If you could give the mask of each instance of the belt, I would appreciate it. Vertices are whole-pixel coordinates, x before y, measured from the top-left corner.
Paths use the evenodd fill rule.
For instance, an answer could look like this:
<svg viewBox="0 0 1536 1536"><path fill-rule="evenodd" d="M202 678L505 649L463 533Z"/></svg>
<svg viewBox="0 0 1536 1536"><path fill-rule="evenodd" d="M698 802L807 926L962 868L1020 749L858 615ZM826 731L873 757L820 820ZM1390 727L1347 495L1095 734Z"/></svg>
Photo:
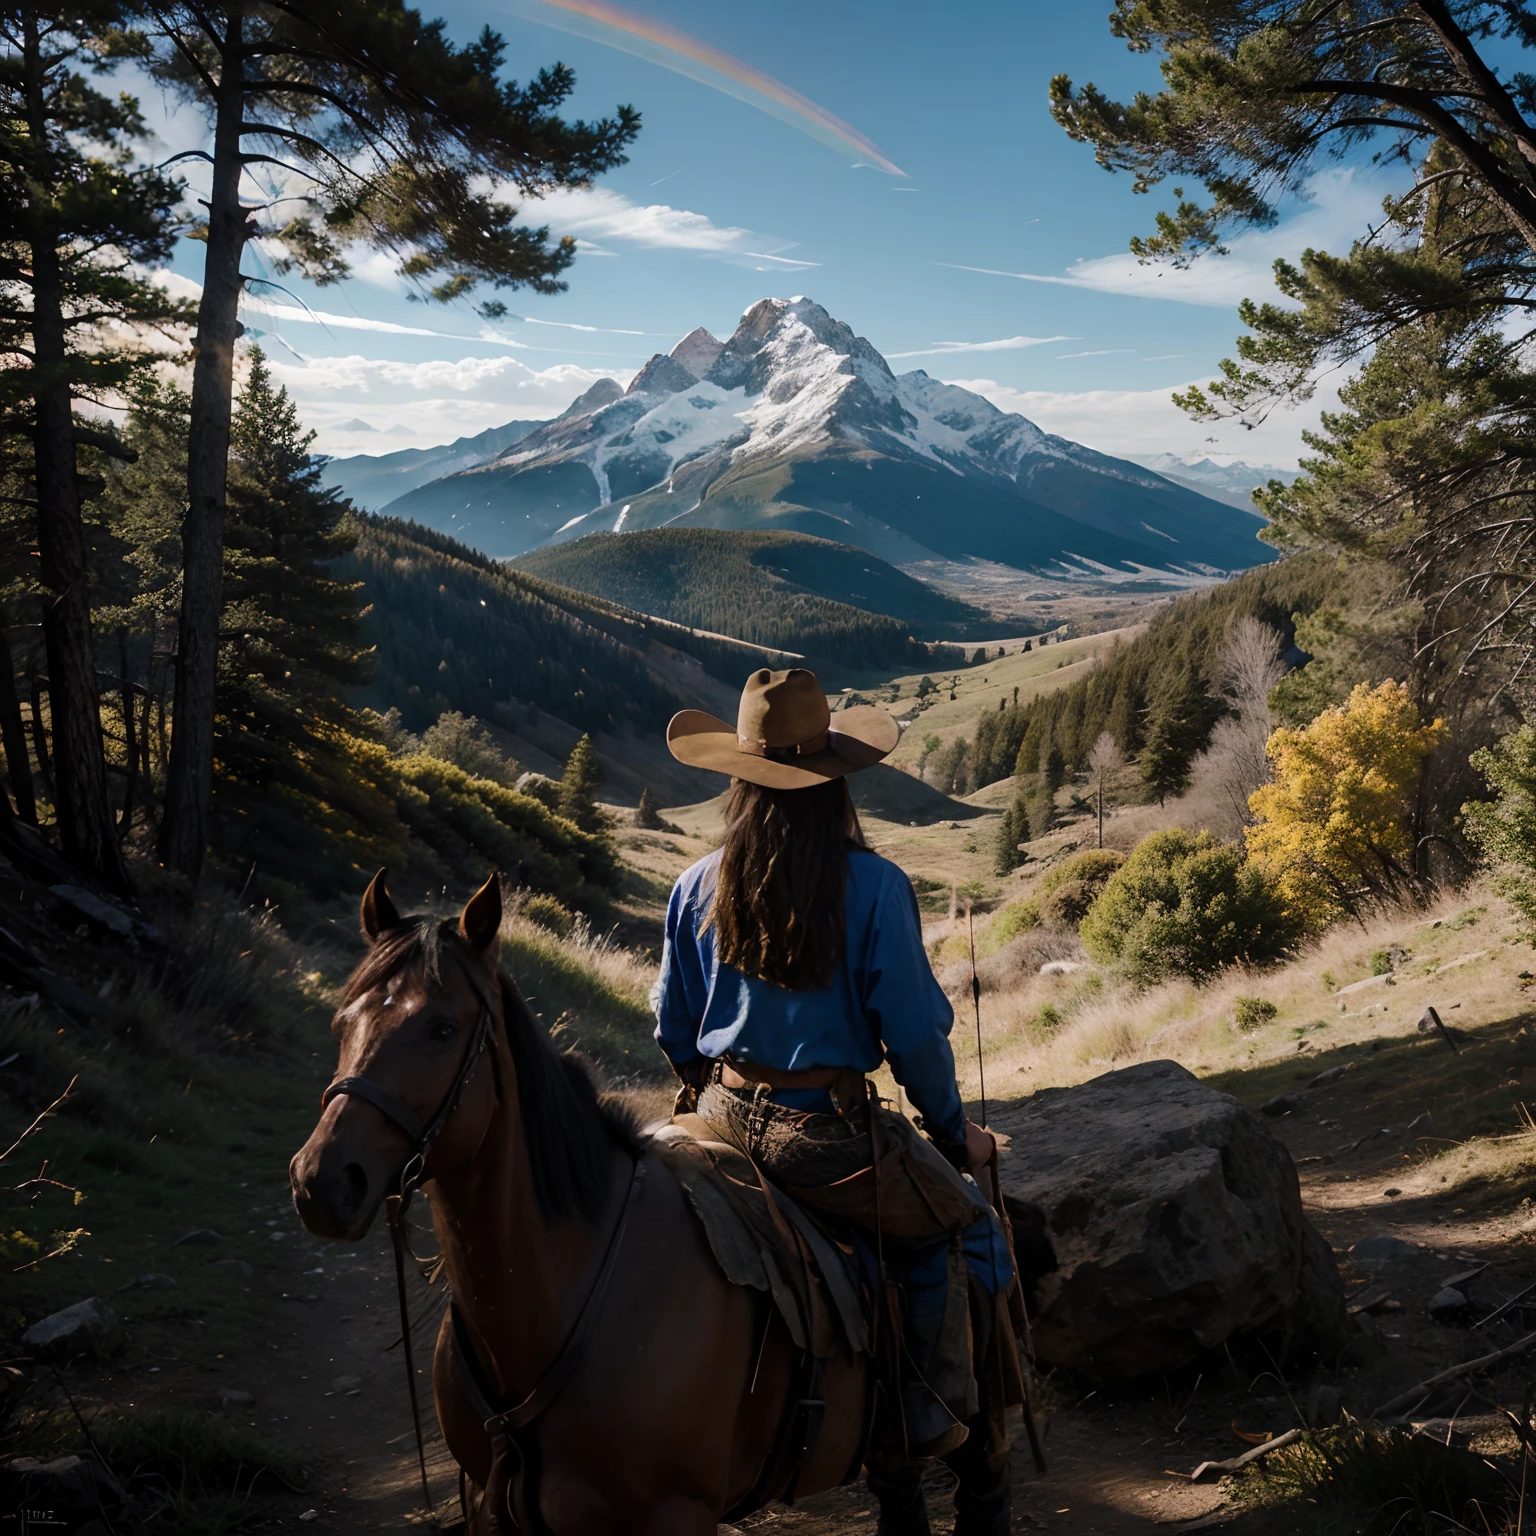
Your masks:
<svg viewBox="0 0 1536 1536"><path fill-rule="evenodd" d="M724 1087L737 1090L757 1085L765 1085L775 1090L831 1090L840 1111L846 1118L853 1109L866 1103L867 1091L863 1073L849 1067L808 1069L793 1071L722 1057L719 1061L719 1080Z"/></svg>

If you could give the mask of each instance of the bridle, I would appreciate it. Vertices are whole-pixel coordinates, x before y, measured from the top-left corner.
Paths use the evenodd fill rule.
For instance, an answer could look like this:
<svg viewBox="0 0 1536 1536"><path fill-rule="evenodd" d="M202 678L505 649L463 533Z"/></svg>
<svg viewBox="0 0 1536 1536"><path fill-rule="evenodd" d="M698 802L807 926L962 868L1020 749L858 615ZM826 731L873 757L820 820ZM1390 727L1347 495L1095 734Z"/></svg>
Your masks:
<svg viewBox="0 0 1536 1536"><path fill-rule="evenodd" d="M424 1504L428 1512L433 1509L427 1474L405 1280L405 1260L408 1248L403 1215L423 1176L427 1156L459 1106L492 1037L494 1016L487 993L476 985L481 1006L465 1055L453 1082L435 1113L426 1122L396 1095L359 1075L334 1080L321 1095L322 1113L337 1097L350 1096L368 1102L401 1130L411 1143L411 1154L401 1171L397 1192L386 1197L385 1208L393 1246L404 1359L413 1418Z"/></svg>
<svg viewBox="0 0 1536 1536"><path fill-rule="evenodd" d="M425 1121L397 1096L361 1075L334 1080L321 1095L322 1113L333 1100L344 1095L359 1098L372 1105L397 1126L410 1141L412 1154L402 1169L396 1198L407 1203L422 1179L426 1157L457 1109L491 1038L494 1018L488 998L480 992L480 1010L466 1053L452 1085L430 1120Z"/></svg>

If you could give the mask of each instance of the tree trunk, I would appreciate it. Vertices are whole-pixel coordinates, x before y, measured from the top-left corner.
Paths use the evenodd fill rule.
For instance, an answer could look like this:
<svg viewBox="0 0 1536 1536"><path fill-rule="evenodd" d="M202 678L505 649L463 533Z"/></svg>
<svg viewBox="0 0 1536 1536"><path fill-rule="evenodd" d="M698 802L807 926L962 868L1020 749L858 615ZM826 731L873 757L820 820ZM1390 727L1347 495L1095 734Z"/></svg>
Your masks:
<svg viewBox="0 0 1536 1536"><path fill-rule="evenodd" d="M36 825L36 809L32 781L32 773L19 697L16 691L12 655L8 639L0 631L0 741L3 747L11 790L18 816L30 824Z"/></svg>
<svg viewBox="0 0 1536 1536"><path fill-rule="evenodd" d="M91 625L88 551L81 513L64 311L64 281L56 231L34 205L29 210L25 235L31 254L35 398L34 464L40 577L52 596L43 606L43 633L48 667L57 819L64 856L111 889L125 893L129 883L116 838L108 791ZM30 133L41 143L47 133L42 60L36 18L24 10L24 75Z"/></svg>
<svg viewBox="0 0 1536 1536"><path fill-rule="evenodd" d="M38 674L35 659L29 664L28 675L29 700L34 753L45 790L50 800L56 802L56 791L48 748L47 733L43 720L42 696L48 687Z"/></svg>
<svg viewBox="0 0 1536 1536"><path fill-rule="evenodd" d="M130 659L127 630L119 626L117 637L118 643L120 698L124 733L126 774L123 801L119 822L120 833L127 833L132 823L138 761L134 708L133 687L130 677Z"/></svg>
<svg viewBox="0 0 1536 1536"><path fill-rule="evenodd" d="M183 593L179 620L170 759L158 850L161 862L194 880L201 874L208 838L213 759L216 673L222 594L222 564L227 467L231 430L234 348L241 330L237 315L242 288L240 265L251 225L239 197L243 95L243 19L240 5L231 5L219 65L220 76L215 101L214 156L203 291L200 302L189 419L188 506L183 525Z"/></svg>

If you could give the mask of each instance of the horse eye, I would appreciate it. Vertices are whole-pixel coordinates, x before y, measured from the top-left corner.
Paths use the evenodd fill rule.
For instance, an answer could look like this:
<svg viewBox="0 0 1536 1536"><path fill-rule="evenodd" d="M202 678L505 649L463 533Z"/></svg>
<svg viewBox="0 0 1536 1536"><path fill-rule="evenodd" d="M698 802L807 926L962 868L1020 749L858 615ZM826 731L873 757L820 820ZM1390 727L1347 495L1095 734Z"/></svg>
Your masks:
<svg viewBox="0 0 1536 1536"><path fill-rule="evenodd" d="M452 1038L456 1032L455 1026L451 1021L439 1020L432 1025L428 1036L435 1041L445 1041Z"/></svg>

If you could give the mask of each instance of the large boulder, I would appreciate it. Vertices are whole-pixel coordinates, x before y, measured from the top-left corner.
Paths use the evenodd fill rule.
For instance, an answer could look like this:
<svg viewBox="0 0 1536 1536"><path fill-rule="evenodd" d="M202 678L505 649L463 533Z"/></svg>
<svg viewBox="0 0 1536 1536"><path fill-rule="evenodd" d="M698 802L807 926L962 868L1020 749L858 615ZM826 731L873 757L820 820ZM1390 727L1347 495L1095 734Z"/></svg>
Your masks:
<svg viewBox="0 0 1536 1536"><path fill-rule="evenodd" d="M1144 1062L1071 1088L1047 1089L994 1110L991 1124L1011 1137L1011 1150L1001 1163L1003 1187L1012 1200L1037 1207L1044 1237L1054 1251L1055 1269L1033 1261L1035 1350L1042 1365L1085 1369L1105 1378L1123 1378L1174 1367L1246 1333L1269 1332L1280 1348L1336 1349L1350 1329L1332 1251L1303 1214L1297 1175L1287 1149L1231 1096L1211 1089L1174 1061Z"/></svg>

